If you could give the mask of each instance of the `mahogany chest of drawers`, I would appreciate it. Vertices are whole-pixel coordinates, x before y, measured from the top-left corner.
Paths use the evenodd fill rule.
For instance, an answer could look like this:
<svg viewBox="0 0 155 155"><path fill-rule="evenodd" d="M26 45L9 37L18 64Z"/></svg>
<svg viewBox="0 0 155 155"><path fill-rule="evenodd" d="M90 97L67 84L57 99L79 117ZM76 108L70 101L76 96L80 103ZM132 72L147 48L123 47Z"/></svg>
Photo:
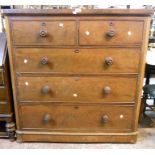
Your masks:
<svg viewBox="0 0 155 155"><path fill-rule="evenodd" d="M6 41L6 36L4 32L2 33L0 33L0 137L9 137L11 141L12 139L13 141L14 137L15 125L13 121L14 121L13 116L13 103L11 83L10 79L9 68L9 64L7 48Z"/></svg>
<svg viewBox="0 0 155 155"><path fill-rule="evenodd" d="M79 13L74 10L4 10L7 29L7 37L9 45L9 50L15 107L17 128L17 141L38 141L61 142L128 142L132 143L136 142L137 136L137 128L141 93L148 36L151 10L109 10L81 10Z"/></svg>

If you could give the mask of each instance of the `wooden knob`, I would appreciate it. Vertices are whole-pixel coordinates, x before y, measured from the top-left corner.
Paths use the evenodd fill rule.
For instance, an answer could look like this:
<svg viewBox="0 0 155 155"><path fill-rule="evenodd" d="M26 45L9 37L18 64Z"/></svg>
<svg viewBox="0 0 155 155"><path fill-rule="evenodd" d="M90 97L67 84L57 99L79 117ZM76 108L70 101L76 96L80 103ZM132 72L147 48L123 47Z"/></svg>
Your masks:
<svg viewBox="0 0 155 155"><path fill-rule="evenodd" d="M106 57L105 60L105 64L109 66L113 64L113 61L112 57Z"/></svg>
<svg viewBox="0 0 155 155"><path fill-rule="evenodd" d="M114 37L115 35L116 34L114 30L111 30L107 32L107 36L110 37Z"/></svg>
<svg viewBox="0 0 155 155"><path fill-rule="evenodd" d="M50 91L50 87L48 86L43 86L42 91L43 94L48 94Z"/></svg>
<svg viewBox="0 0 155 155"><path fill-rule="evenodd" d="M75 49L74 51L75 53L79 53L81 51L79 49Z"/></svg>
<svg viewBox="0 0 155 155"><path fill-rule="evenodd" d="M104 93L106 94L110 94L111 90L112 89L108 86L104 87Z"/></svg>
<svg viewBox="0 0 155 155"><path fill-rule="evenodd" d="M50 115L49 114L45 114L44 118L43 119L44 124L45 123L49 123L50 119Z"/></svg>
<svg viewBox="0 0 155 155"><path fill-rule="evenodd" d="M107 115L103 115L101 118L102 123L107 123L109 119Z"/></svg>
<svg viewBox="0 0 155 155"><path fill-rule="evenodd" d="M48 62L48 58L47 57L43 57L40 59L40 63L43 65L47 64Z"/></svg>
<svg viewBox="0 0 155 155"><path fill-rule="evenodd" d="M47 35L47 31L45 30L40 30L39 35L42 37L46 37Z"/></svg>

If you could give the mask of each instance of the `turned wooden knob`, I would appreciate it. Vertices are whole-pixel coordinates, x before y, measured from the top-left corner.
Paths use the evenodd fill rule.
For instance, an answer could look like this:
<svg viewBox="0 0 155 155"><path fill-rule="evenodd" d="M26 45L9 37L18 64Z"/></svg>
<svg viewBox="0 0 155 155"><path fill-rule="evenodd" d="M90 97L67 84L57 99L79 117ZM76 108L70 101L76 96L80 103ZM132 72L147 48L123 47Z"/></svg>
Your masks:
<svg viewBox="0 0 155 155"><path fill-rule="evenodd" d="M115 35L116 34L114 30L111 30L107 32L107 36L110 37L114 37Z"/></svg>
<svg viewBox="0 0 155 155"><path fill-rule="evenodd" d="M79 49L75 49L74 51L75 53L79 53L81 51Z"/></svg>
<svg viewBox="0 0 155 155"><path fill-rule="evenodd" d="M45 114L44 118L43 119L44 124L45 123L49 123L50 119L50 115L49 114Z"/></svg>
<svg viewBox="0 0 155 155"><path fill-rule="evenodd" d="M105 60L105 64L109 66L113 64L113 61L112 57L106 57Z"/></svg>
<svg viewBox="0 0 155 155"><path fill-rule="evenodd" d="M102 123L107 123L109 119L107 115L103 115L101 118Z"/></svg>
<svg viewBox="0 0 155 155"><path fill-rule="evenodd" d="M43 65L47 64L48 62L48 58L47 57L43 57L40 59L40 63Z"/></svg>
<svg viewBox="0 0 155 155"><path fill-rule="evenodd" d="M50 91L50 87L48 86L43 86L42 91L43 94L48 94Z"/></svg>
<svg viewBox="0 0 155 155"><path fill-rule="evenodd" d="M110 94L111 90L112 89L108 86L104 87L104 93L106 94Z"/></svg>
<svg viewBox="0 0 155 155"><path fill-rule="evenodd" d="M47 31L45 30L40 30L39 35L42 37L46 37L47 35Z"/></svg>

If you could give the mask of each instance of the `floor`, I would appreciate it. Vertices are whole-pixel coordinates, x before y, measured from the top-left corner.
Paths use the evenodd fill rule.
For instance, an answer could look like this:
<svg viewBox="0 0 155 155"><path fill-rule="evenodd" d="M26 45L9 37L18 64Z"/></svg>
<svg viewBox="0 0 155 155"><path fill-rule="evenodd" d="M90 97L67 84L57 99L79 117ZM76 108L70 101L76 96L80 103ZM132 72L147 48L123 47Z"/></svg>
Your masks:
<svg viewBox="0 0 155 155"><path fill-rule="evenodd" d="M99 144L83 144L61 143L22 143L20 144L16 142L11 142L6 139L0 139L0 149L135 149L155 149L155 128L140 128L139 131L138 140L136 144L106 144L101 143Z"/></svg>

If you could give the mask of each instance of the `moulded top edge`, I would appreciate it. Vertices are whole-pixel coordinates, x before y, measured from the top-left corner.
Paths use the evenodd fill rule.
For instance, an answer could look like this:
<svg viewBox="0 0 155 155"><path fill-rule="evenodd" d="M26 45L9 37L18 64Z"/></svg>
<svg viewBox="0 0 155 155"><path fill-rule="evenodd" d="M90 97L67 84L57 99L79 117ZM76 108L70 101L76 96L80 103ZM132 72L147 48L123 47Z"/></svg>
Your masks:
<svg viewBox="0 0 155 155"><path fill-rule="evenodd" d="M76 15L74 16L79 15L120 15L120 16L124 15L128 15L137 16L135 15L144 16L149 16L153 14L154 12L154 10L150 9L4 9L3 11L2 9L2 14L5 15L29 15L33 16L40 15Z"/></svg>

